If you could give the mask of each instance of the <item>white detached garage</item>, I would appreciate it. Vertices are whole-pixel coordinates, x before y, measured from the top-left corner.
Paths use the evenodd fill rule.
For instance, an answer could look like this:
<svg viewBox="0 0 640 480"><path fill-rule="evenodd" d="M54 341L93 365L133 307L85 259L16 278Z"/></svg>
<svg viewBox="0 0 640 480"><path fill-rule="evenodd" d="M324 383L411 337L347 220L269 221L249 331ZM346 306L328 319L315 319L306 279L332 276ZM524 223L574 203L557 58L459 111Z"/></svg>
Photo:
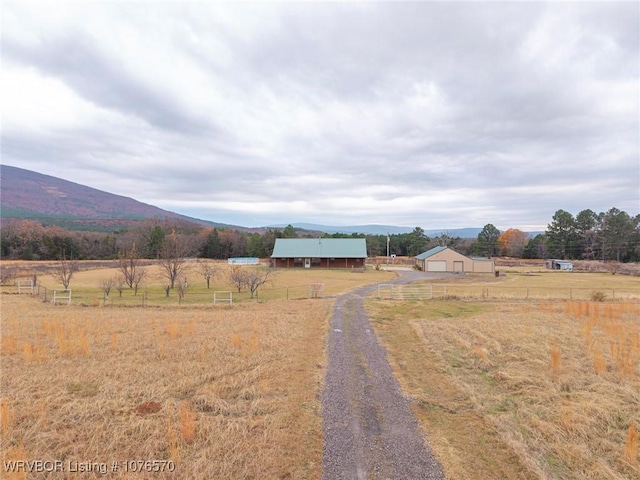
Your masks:
<svg viewBox="0 0 640 480"><path fill-rule="evenodd" d="M437 246L415 257L417 264L423 271L428 272L469 273L493 273L495 270L494 261L488 258L467 257L447 247Z"/></svg>

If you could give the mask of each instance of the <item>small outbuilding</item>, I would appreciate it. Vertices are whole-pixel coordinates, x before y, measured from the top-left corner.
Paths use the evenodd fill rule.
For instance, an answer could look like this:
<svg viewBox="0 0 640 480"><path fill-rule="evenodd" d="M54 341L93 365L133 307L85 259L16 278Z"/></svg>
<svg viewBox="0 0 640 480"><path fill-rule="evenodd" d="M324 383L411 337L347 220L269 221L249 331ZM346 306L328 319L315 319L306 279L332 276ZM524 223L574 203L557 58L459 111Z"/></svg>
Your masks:
<svg viewBox="0 0 640 480"><path fill-rule="evenodd" d="M548 269L560 270L571 271L573 270L573 263L565 260L551 259L546 260L546 265Z"/></svg>
<svg viewBox="0 0 640 480"><path fill-rule="evenodd" d="M495 265L493 260L489 258L479 257L468 257L459 253L448 247L438 246L420 254L415 257L417 265L425 272L471 273L495 273Z"/></svg>
<svg viewBox="0 0 640 480"><path fill-rule="evenodd" d="M279 268L337 268L364 269L367 256L366 239L362 238L315 238L313 239L276 239L273 252L271 258L273 266Z"/></svg>

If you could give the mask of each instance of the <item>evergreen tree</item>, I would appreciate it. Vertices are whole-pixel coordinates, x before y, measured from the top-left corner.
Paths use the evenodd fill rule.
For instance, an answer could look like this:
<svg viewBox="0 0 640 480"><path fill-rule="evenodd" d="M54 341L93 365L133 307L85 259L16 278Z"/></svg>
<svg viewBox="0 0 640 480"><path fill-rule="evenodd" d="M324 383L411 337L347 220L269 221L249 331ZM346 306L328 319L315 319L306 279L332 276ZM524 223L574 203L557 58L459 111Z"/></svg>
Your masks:
<svg viewBox="0 0 640 480"><path fill-rule="evenodd" d="M578 244L579 239L576 222L572 214L564 210L558 210L554 215L550 224L548 225L546 233L547 247L549 255L559 259L576 258L580 255Z"/></svg>
<svg viewBox="0 0 640 480"><path fill-rule="evenodd" d="M613 207L605 214L601 214L602 221L601 230L602 250L603 260L628 261L631 256L633 249L629 249L634 238L634 232L637 227L637 220L631 217L625 212Z"/></svg>
<svg viewBox="0 0 640 480"><path fill-rule="evenodd" d="M499 243L500 231L492 224L488 224L483 227L482 231L478 234L476 248L478 254L490 257L498 254L499 250Z"/></svg>
<svg viewBox="0 0 640 480"><path fill-rule="evenodd" d="M533 238L529 240L523 251L522 258L529 259L547 258L546 243L544 234L538 234Z"/></svg>
<svg viewBox="0 0 640 480"><path fill-rule="evenodd" d="M420 227L415 227L413 231L408 235L407 242L407 248L406 255L410 256L414 256L418 255L426 250L430 239L425 233L425 231Z"/></svg>
<svg viewBox="0 0 640 480"><path fill-rule="evenodd" d="M576 231L578 238L576 258L584 258L590 260L597 258L598 242L598 233L597 228L599 223L597 214L590 209L586 209L578 213L575 219L576 227Z"/></svg>
<svg viewBox="0 0 640 480"><path fill-rule="evenodd" d="M290 224L288 224L285 228L282 233L282 238L298 238L298 235L294 227Z"/></svg>
<svg viewBox="0 0 640 480"><path fill-rule="evenodd" d="M205 243L200 255L204 258L219 259L225 258L223 254L223 249L221 241L217 229L214 228L208 235Z"/></svg>
<svg viewBox="0 0 640 480"><path fill-rule="evenodd" d="M246 251L249 257L265 258L271 255L271 252L268 252L265 243L265 236L263 236L258 233L253 233L248 236Z"/></svg>
<svg viewBox="0 0 640 480"><path fill-rule="evenodd" d="M153 258L157 259L160 258L161 253L165 239L165 233L163 228L159 225L155 225L150 229L149 234L148 242L145 248L145 255L149 258Z"/></svg>

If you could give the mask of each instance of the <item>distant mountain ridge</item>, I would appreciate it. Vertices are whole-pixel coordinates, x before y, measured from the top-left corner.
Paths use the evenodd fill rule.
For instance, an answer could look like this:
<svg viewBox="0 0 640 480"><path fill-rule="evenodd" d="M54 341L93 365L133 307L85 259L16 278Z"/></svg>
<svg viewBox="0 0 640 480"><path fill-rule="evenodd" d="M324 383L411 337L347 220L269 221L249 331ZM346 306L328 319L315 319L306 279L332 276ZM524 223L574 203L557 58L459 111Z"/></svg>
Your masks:
<svg viewBox="0 0 640 480"><path fill-rule="evenodd" d="M293 223L291 224L294 228L308 231L313 231L331 234L337 233L344 234L350 234L354 233L375 235L380 234L398 234L407 233L413 231L413 228L399 226L377 225L365 225L343 226L330 226L319 224L307 223L301 222L303 223ZM277 224L275 225L270 225L265 228L278 229L282 229L286 227L286 224Z"/></svg>
<svg viewBox="0 0 640 480"><path fill-rule="evenodd" d="M39 220L45 223L59 225L74 229L97 229L108 226L129 225L138 221L148 219L179 219L222 228L231 226L192 218L172 212L126 197L106 192L55 177L8 165L0 165L0 214L3 220L14 218Z"/></svg>
<svg viewBox="0 0 640 480"><path fill-rule="evenodd" d="M227 228L243 231L263 233L268 229L284 229L287 225L273 225L257 228L239 226L198 219L175 213L129 198L51 176L16 167L0 164L0 219L3 221L11 219L33 219L47 225L56 225L73 230L109 230L132 225L139 221L151 219L171 219L192 222L205 226L222 229ZM312 234L333 233L376 235L411 233L415 227L396 226L375 224L343 226L331 226L309 223L292 223L292 227ZM425 234L432 238L444 234L454 237L465 238L476 238L483 228L425 229ZM539 232L525 232L532 236Z"/></svg>
<svg viewBox="0 0 640 480"><path fill-rule="evenodd" d="M290 224L295 228L311 231L317 231L329 234L339 233L340 234L348 234L383 235L389 234L389 235L409 233L413 231L415 227L392 226L371 224L367 225L337 226L330 226L318 224L304 223L294 223ZM464 238L476 238L483 228L468 228L446 229L439 229L425 230L425 234L431 237L439 236L445 234L455 237ZM286 227L286 225L272 225L267 228L276 228L281 229Z"/></svg>

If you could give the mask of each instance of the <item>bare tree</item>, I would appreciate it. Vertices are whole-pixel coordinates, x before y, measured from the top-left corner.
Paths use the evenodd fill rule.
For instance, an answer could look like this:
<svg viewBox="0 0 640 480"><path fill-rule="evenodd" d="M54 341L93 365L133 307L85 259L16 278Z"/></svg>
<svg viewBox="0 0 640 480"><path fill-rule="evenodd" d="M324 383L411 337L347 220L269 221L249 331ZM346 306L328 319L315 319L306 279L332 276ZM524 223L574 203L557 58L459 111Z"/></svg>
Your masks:
<svg viewBox="0 0 640 480"><path fill-rule="evenodd" d="M219 269L218 267L207 262L203 262L199 261L200 271L201 275L203 276L205 280L207 285L207 289L211 288L210 287L210 282L211 278L216 277L219 273Z"/></svg>
<svg viewBox="0 0 640 480"><path fill-rule="evenodd" d="M433 239L437 242L438 246L448 247L452 247L460 240L459 237L454 237L448 232L442 232L440 236L437 236Z"/></svg>
<svg viewBox="0 0 640 480"><path fill-rule="evenodd" d="M68 289L71 280L73 276L79 269L77 261L72 259L67 259L65 254L63 253L60 258L57 266L53 270L51 274L55 279L61 282L64 287L64 289Z"/></svg>
<svg viewBox="0 0 640 480"><path fill-rule="evenodd" d="M187 266L186 262L188 256L192 253L191 243L188 237L179 235L173 230L170 236L165 238L163 244L159 260L159 265L162 269L164 276L168 279L171 290L175 287L175 282L179 277L184 276Z"/></svg>
<svg viewBox="0 0 640 480"><path fill-rule="evenodd" d="M258 268L252 269L247 271L246 278L246 284L250 291L251 298L257 297L258 291L259 288L269 281L270 276L276 269L270 268Z"/></svg>
<svg viewBox="0 0 640 480"><path fill-rule="evenodd" d="M243 288L248 288L252 298L256 298L259 288L263 285L268 282L270 277L275 270L272 268L243 268L238 266L234 266L227 272L227 280L238 290L239 294Z"/></svg>
<svg viewBox="0 0 640 480"><path fill-rule="evenodd" d="M103 279L100 283L100 287L106 297L109 297L110 292L115 285L116 281L112 276L111 278Z"/></svg>
<svg viewBox="0 0 640 480"><path fill-rule="evenodd" d="M227 281L237 289L239 294L242 290L242 289L247 287L248 285L247 271L238 265L234 265L228 270L226 275Z"/></svg>
<svg viewBox="0 0 640 480"><path fill-rule="evenodd" d="M126 284L124 277L120 272L114 279L114 286L118 292L119 293L119 297L122 297L122 295L124 288Z"/></svg>
<svg viewBox="0 0 640 480"><path fill-rule="evenodd" d="M134 275L132 279L132 287L134 291L134 295L137 295L138 289L139 287L146 278L147 276L147 270L143 267L138 267L136 270Z"/></svg>
<svg viewBox="0 0 640 480"><path fill-rule="evenodd" d="M140 271L145 269L141 266L141 261L139 257L138 252L134 243L129 251L120 251L118 257L118 266L122 278L129 288L134 288L134 284L139 284L141 280L146 274L141 274Z"/></svg>
<svg viewBox="0 0 640 480"><path fill-rule="evenodd" d="M7 285L14 281L16 275L15 274L15 269L13 268L8 268L4 267L0 269L0 284L3 285Z"/></svg>
<svg viewBox="0 0 640 480"><path fill-rule="evenodd" d="M177 283L177 290L178 296L180 300L183 300L189 288L189 285L186 278L185 277L182 281Z"/></svg>

